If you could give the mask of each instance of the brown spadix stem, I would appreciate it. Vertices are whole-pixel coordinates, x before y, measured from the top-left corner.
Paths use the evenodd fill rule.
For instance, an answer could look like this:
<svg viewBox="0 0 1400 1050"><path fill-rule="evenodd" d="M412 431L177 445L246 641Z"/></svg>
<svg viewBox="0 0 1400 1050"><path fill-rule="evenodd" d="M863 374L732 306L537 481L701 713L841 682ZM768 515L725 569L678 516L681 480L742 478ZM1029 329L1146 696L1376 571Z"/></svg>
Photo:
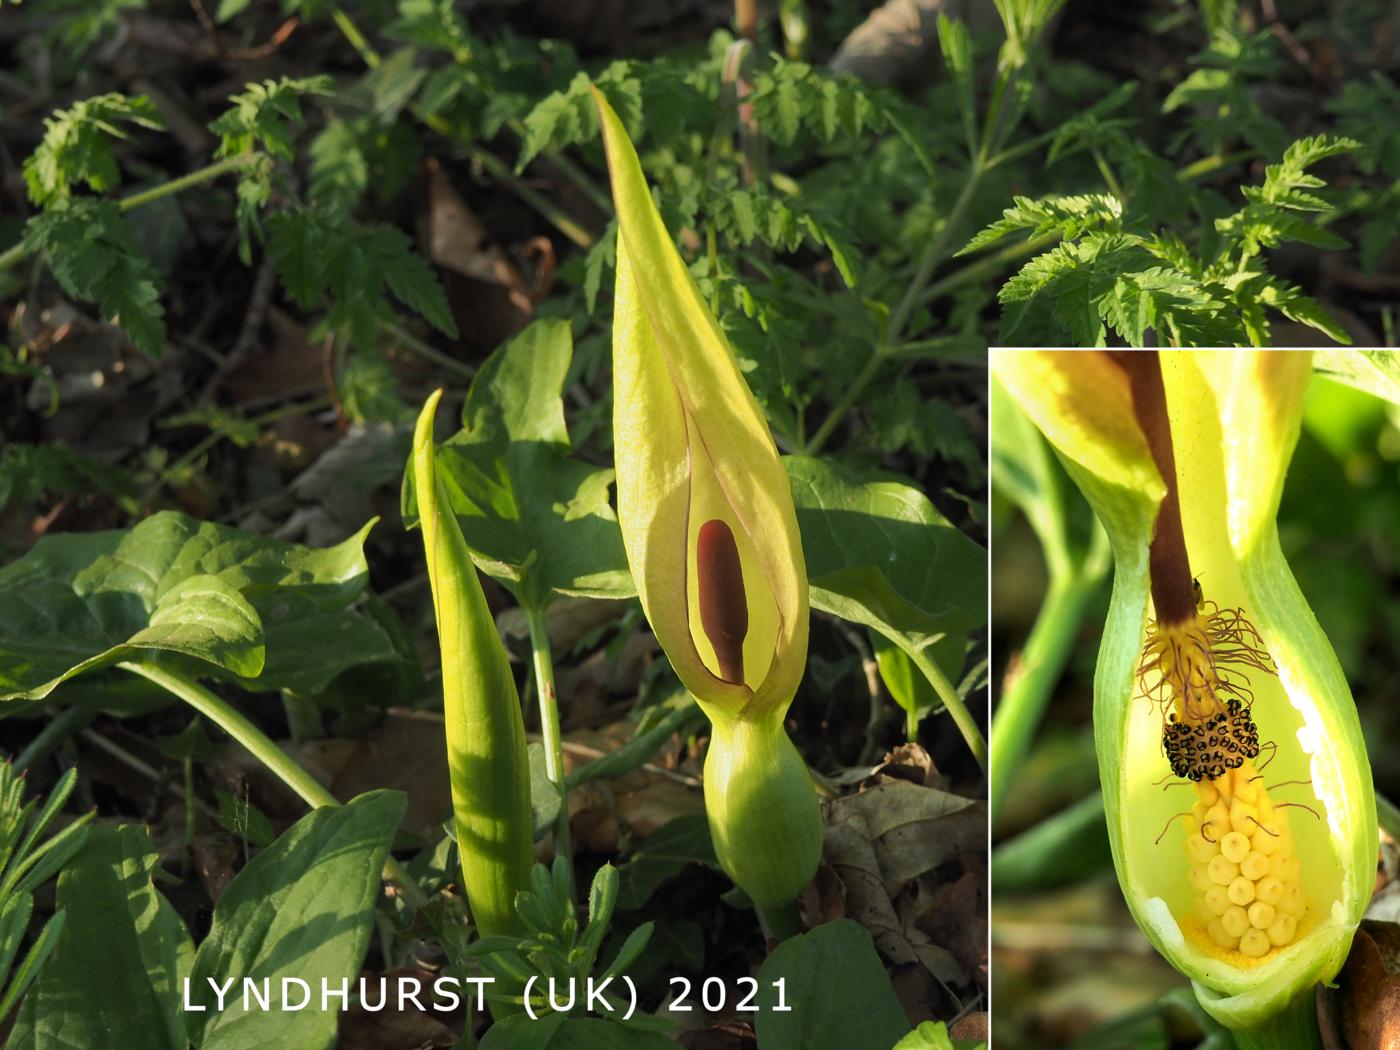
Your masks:
<svg viewBox="0 0 1400 1050"><path fill-rule="evenodd" d="M1158 514L1149 551L1150 586L1158 622L1162 624L1182 623L1192 618L1195 611L1190 564L1184 538L1170 425L1158 351L1153 350L1111 351L1110 356L1125 372L1129 380L1135 415L1147 439L1149 447L1166 489Z"/></svg>
<svg viewBox="0 0 1400 1050"><path fill-rule="evenodd" d="M723 680L735 684L744 684L744 664L743 645L748 629L748 610L740 558L734 535L728 524L718 519L712 519L702 524L697 537L697 562L699 605L702 629L714 648Z"/></svg>

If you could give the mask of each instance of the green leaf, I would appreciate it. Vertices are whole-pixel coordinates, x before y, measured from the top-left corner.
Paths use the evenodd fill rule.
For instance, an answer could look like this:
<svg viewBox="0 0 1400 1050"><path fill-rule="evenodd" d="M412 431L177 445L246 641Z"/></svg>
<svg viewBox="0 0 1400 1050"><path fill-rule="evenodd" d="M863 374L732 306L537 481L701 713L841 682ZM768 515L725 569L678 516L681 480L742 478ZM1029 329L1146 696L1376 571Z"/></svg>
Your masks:
<svg viewBox="0 0 1400 1050"><path fill-rule="evenodd" d="M558 814L563 801L560 789L549 777L547 771L547 759L544 746L540 741L534 741L527 745L530 779L530 797L535 841L540 841L549 833Z"/></svg>
<svg viewBox="0 0 1400 1050"><path fill-rule="evenodd" d="M303 122L300 100L303 95L331 95L335 88L334 80L327 76L284 78L248 84L244 92L231 96L229 100L233 105L209 125L210 129L222 139L216 156L233 156L259 148L288 162L294 160L294 128Z"/></svg>
<svg viewBox="0 0 1400 1050"><path fill-rule="evenodd" d="M962 20L950 20L945 13L940 11L937 24L939 41L944 61L955 87L966 140L970 156L975 155L979 143L974 83L973 51L970 33Z"/></svg>
<svg viewBox="0 0 1400 1050"><path fill-rule="evenodd" d="M913 739L920 721L943 706L942 701L932 686L905 651L877 632L870 631L872 646L881 679L898 706L907 713L908 738ZM954 634L945 636L929 646L928 654L951 682L957 681L965 661L965 637Z"/></svg>
<svg viewBox="0 0 1400 1050"><path fill-rule="evenodd" d="M148 128L161 128L163 123L157 110L146 96L128 97L113 92L78 102L44 119L45 136L33 154L23 164L30 199L34 204L46 207L68 200L73 185L82 183L99 192L118 186L120 175L112 150L112 139L126 139L118 123L126 123Z"/></svg>
<svg viewBox="0 0 1400 1050"><path fill-rule="evenodd" d="M103 1047L112 1050L186 1050L185 1016L180 1010L182 980L189 972L193 950L180 918L151 883L158 855L143 827L94 826L85 844L59 880L58 904L66 916L54 952L24 1001L8 1045L33 1050L72 1050L76 1047ZM94 980L94 964L100 960L102 977Z"/></svg>
<svg viewBox="0 0 1400 1050"><path fill-rule="evenodd" d="M568 321L546 320L534 323L491 355L473 380L463 411L463 429L437 449L437 471L475 561L482 570L512 587L523 606L541 608L557 594L623 599L635 593L608 491L614 473L572 458L561 396L573 351ZM411 526L418 518L410 473L404 484L404 518Z"/></svg>
<svg viewBox="0 0 1400 1050"><path fill-rule="evenodd" d="M1033 239L1056 233L1069 241L1092 229L1102 227L1115 230L1121 227L1122 206L1116 197L1102 194L1073 196L1055 196L1036 200L1019 196L1013 197L1013 206L1004 210L1002 218L982 230L956 254L961 255L982 249L1014 232L1029 230Z"/></svg>
<svg viewBox="0 0 1400 1050"><path fill-rule="evenodd" d="M507 1017L493 1025L481 1042L480 1050L675 1050L677 1043L656 1031L648 1031L607 1020L552 1013L534 1021L524 1014Z"/></svg>
<svg viewBox="0 0 1400 1050"><path fill-rule="evenodd" d="M275 214L267 221L270 259L293 299L302 309L312 309L329 299L331 325L348 328L355 342L366 347L379 339L378 321L392 316L388 293L451 337L458 333L451 309L433 270L423 258L411 250L409 239L398 229L384 225L361 225L341 214L305 209Z"/></svg>
<svg viewBox="0 0 1400 1050"><path fill-rule="evenodd" d="M760 990L755 1026L760 1047L800 1047L804 1050L841 1050L892 1047L908 1030L908 1022L867 929L843 918L781 943L765 961L758 974ZM783 981L781 994L774 982ZM781 1002L789 1011L775 1009Z"/></svg>
<svg viewBox="0 0 1400 1050"><path fill-rule="evenodd" d="M41 699L70 677L144 651L159 650L201 661L197 672L221 674L248 688L312 691L349 667L393 657L393 647L380 627L346 609L368 582L362 546L368 527L334 548L316 549L289 544L163 511L124 531L50 535L40 540L24 557L0 570L0 605L7 613L0 621L0 700Z"/></svg>
<svg viewBox="0 0 1400 1050"><path fill-rule="evenodd" d="M31 251L41 252L59 284L70 297L96 303L104 318L120 327L140 351L157 360L161 355L165 334L159 276L140 248L117 203L82 199L55 206L31 218L25 228L25 242Z"/></svg>
<svg viewBox="0 0 1400 1050"><path fill-rule="evenodd" d="M618 869L619 883L617 908L629 912L641 907L661 884L691 864L698 863L717 869L718 861L715 855L706 818L700 815L689 815L672 819L656 831L641 844L629 860Z"/></svg>
<svg viewBox="0 0 1400 1050"><path fill-rule="evenodd" d="M887 477L868 481L830 461L814 457L790 456L783 458L792 486L814 607L872 628L896 641L919 648L947 634L971 630L985 622L986 552L944 518L921 491Z"/></svg>
<svg viewBox="0 0 1400 1050"><path fill-rule="evenodd" d="M896 1044L893 1050L954 1050L954 1044L948 1033L946 1025L942 1022L924 1021Z"/></svg>
<svg viewBox="0 0 1400 1050"><path fill-rule="evenodd" d="M216 902L209 936L199 947L190 977L190 1003L204 1006L207 1012L187 1014L192 1041L203 1050L244 1050L257 1047L286 1046L306 1050L332 1047L336 1037L337 1009L322 1010L319 981L352 983L364 960L371 933L375 903L381 892L381 871L407 799L400 792L376 791L359 796L342 807L324 807L306 815L243 869ZM219 1012L209 981L222 981L252 979L261 988L266 979L271 1009L244 1010L242 996L229 997ZM311 1001L304 1010L293 1011L283 998L282 977L303 979L311 985ZM287 990L294 1006L302 992L294 984Z"/></svg>
<svg viewBox="0 0 1400 1050"><path fill-rule="evenodd" d="M1393 403L1400 404L1400 360L1394 350L1319 350L1314 353L1314 368L1329 378Z"/></svg>

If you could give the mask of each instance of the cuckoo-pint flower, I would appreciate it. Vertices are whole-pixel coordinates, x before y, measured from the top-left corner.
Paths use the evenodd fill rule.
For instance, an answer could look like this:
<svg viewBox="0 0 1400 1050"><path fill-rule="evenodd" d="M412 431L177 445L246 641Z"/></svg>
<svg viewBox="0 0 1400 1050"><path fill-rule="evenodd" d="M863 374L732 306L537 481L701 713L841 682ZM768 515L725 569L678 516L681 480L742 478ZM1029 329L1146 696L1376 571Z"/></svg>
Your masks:
<svg viewBox="0 0 1400 1050"><path fill-rule="evenodd" d="M809 615L807 578L789 482L760 408L735 363L732 351L662 222L628 134L605 98L595 90L618 218L613 349L615 448L619 519L627 554L644 612L677 674L714 723L705 769L706 806L717 855L728 874L766 913L790 905L816 870L822 835L818 804L809 773L784 728L784 717L805 669Z"/></svg>
<svg viewBox="0 0 1400 1050"><path fill-rule="evenodd" d="M475 926L483 936L517 934L525 931L515 909L516 894L530 887L533 827L524 725L514 677L464 539L436 475L433 421L441 391L436 391L425 403L415 429L412 460L414 486L439 637L445 730L456 836L467 899Z"/></svg>
<svg viewBox="0 0 1400 1050"><path fill-rule="evenodd" d="M1280 549L1276 519L1287 466L1297 439L1311 363L1307 353L1226 351L1083 352L997 351L993 374L1045 434L1105 526L1115 553L1114 585L1095 676L1095 736L1108 826L1119 883L1138 923L1160 952L1192 980L1200 1002L1218 1021L1256 1036L1308 1004L1314 983L1330 979L1342 964L1371 889L1376 845L1376 815L1369 765L1352 697L1332 649L1294 581Z"/></svg>

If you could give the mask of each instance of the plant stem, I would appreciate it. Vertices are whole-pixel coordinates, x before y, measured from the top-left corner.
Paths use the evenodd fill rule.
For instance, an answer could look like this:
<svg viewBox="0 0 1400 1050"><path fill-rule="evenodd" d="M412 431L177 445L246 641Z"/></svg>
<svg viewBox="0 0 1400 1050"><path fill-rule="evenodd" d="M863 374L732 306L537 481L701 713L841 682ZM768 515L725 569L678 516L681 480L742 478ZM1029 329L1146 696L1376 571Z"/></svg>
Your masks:
<svg viewBox="0 0 1400 1050"><path fill-rule="evenodd" d="M1086 605L1099 587L1099 574L1054 573L1026 643L1018 657L1014 657L991 727L990 824L994 828L1015 777L1020 771L1055 686L1065 666Z"/></svg>
<svg viewBox="0 0 1400 1050"><path fill-rule="evenodd" d="M96 719L98 713L91 708L75 705L67 708L46 724L13 760L12 767L16 773L32 768L66 740Z"/></svg>
<svg viewBox="0 0 1400 1050"><path fill-rule="evenodd" d="M959 729L982 770L987 771L987 744L975 720L953 686L925 649L917 650L905 650L910 658L924 675L940 698Z"/></svg>
<svg viewBox="0 0 1400 1050"><path fill-rule="evenodd" d="M1285 1009L1254 1028L1234 1031L1233 1035L1237 1050L1322 1050L1322 1043L1317 1021L1315 988L1310 986L1297 996Z"/></svg>
<svg viewBox="0 0 1400 1050"><path fill-rule="evenodd" d="M1376 803L1379 826L1393 838L1400 840L1400 808L1378 793L1376 797Z"/></svg>
<svg viewBox="0 0 1400 1050"><path fill-rule="evenodd" d="M124 212L181 191L242 167L255 155L250 153L225 158L189 174L124 198L118 202L119 209ZM26 241L22 240L0 255L0 273L28 257L30 250Z"/></svg>
<svg viewBox="0 0 1400 1050"><path fill-rule="evenodd" d="M565 776L564 784L571 789L598 778L615 778L646 764L672 735L704 723L704 716L697 704L692 700L672 711L648 729L636 735L618 748L601 755Z"/></svg>
<svg viewBox="0 0 1400 1050"><path fill-rule="evenodd" d="M785 941L803 932L799 903L794 901L785 905L768 908L755 907L766 935L778 941Z"/></svg>
<svg viewBox="0 0 1400 1050"><path fill-rule="evenodd" d="M567 793L568 785L564 772L562 737L554 676L554 669L544 609L526 605L525 612L533 654L533 664L546 766L546 776L559 790L561 798L560 810L555 825L555 852L557 856L570 857L570 835Z"/></svg>
<svg viewBox="0 0 1400 1050"><path fill-rule="evenodd" d="M472 365L458 360L446 354L420 339L400 326L389 321L381 321L380 326L383 331L397 341L407 350L435 364L468 380L475 376L476 370Z"/></svg>
<svg viewBox="0 0 1400 1050"><path fill-rule="evenodd" d="M469 155L494 177L551 223L578 246L586 250L592 246L596 238L551 201L516 177L505 164L488 151L472 143L461 143L468 151ZM342 8L332 10L332 19L368 68L372 70L381 65L382 57ZM416 105L410 109L417 118L433 130L454 141L460 141L447 121L437 114L422 114ZM580 174L577 168L566 167L565 163L551 155L550 159L560 166L561 171L582 186L575 175ZM584 190L595 202L602 193L590 185Z"/></svg>
<svg viewBox="0 0 1400 1050"><path fill-rule="evenodd" d="M974 196L985 169L979 161L972 166L946 221L927 249L901 299L891 316L883 340L875 346L868 360L840 397L826 418L803 448L803 454L812 455L821 449L876 375L885 359L896 350L904 330L915 308L922 300L924 291L935 269L949 256L954 237Z"/></svg>
<svg viewBox="0 0 1400 1050"><path fill-rule="evenodd" d="M179 698L224 730L313 808L339 805L338 800L250 720L226 701L195 680L146 657L117 663L116 667L144 678ZM384 864L384 878L399 886L409 904L416 909L427 904L426 895L393 857L389 855Z"/></svg>
<svg viewBox="0 0 1400 1050"><path fill-rule="evenodd" d="M931 302L965 285L997 273L1010 263L1029 257L1056 243L1061 239L1059 234L1050 234L1045 236L1014 242L979 258L929 285L923 295L923 302Z"/></svg>

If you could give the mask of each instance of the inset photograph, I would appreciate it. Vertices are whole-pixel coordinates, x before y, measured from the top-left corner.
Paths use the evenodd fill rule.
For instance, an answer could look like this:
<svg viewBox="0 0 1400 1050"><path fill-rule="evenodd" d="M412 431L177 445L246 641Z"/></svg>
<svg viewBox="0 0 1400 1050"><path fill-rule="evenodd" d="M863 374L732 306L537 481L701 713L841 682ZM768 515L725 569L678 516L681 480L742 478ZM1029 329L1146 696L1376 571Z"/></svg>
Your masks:
<svg viewBox="0 0 1400 1050"><path fill-rule="evenodd" d="M993 636L995 693L992 738L994 1039L997 1045L1077 1048L1320 1047L1374 1050L1396 1045L1389 958L1400 939L1400 872L1397 763L1395 594L1400 496L1400 365L1392 351L1130 350L995 350L992 354Z"/></svg>

